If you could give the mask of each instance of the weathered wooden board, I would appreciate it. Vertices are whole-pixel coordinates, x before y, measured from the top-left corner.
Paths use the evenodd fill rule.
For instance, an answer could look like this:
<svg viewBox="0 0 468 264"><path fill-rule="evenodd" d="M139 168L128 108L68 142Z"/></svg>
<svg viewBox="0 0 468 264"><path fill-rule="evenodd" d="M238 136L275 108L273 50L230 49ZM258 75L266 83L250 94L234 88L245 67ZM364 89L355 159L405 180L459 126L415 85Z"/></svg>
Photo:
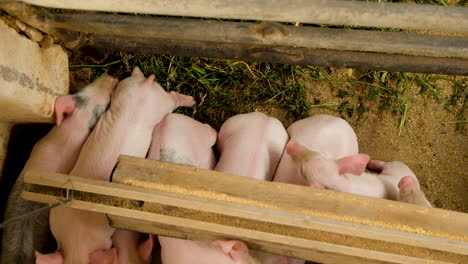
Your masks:
<svg viewBox="0 0 468 264"><path fill-rule="evenodd" d="M426 35L422 34L329 28L310 27L306 26L296 27L273 22L261 23L225 22L196 19L186 19L133 16L124 16L101 14L57 14L52 16L49 25L57 28L102 35L126 36L136 38L152 38L174 40L238 43L242 44L299 47L319 49L372 52L439 57L448 57L468 59L468 36Z"/></svg>
<svg viewBox="0 0 468 264"><path fill-rule="evenodd" d="M28 24L42 31L57 37L65 47L75 50L96 51L95 54L103 54L102 49L151 54L223 58L262 62L321 66L326 67L355 68L359 70L382 70L406 72L437 73L461 75L468 75L468 34L448 35L441 35L326 28L307 26L298 27L275 23L210 21L201 19L169 18L142 16L99 14L53 14L43 8L12 2L0 4L0 8Z"/></svg>
<svg viewBox="0 0 468 264"><path fill-rule="evenodd" d="M47 7L69 9L135 13L197 17L203 17L291 22L300 22L304 23L361 26L413 29L461 32L468 32L468 10L460 7L448 7L425 5L414 5L395 3L376 3L361 1L323 0L229 0L180 0L176 1L166 0L102 0L98 1L90 0L22 0L23 2Z"/></svg>
<svg viewBox="0 0 468 264"><path fill-rule="evenodd" d="M122 156L112 178L114 183L104 182L56 174L26 172L25 181L33 186L23 194L25 198L45 202L50 202L64 196L64 188L72 189L73 201L67 206L107 213L114 227L183 238L202 239L236 238L246 241L250 248L327 263L463 263L468 261L468 215L461 213L336 192L280 183L269 182L193 168L189 166Z"/></svg>

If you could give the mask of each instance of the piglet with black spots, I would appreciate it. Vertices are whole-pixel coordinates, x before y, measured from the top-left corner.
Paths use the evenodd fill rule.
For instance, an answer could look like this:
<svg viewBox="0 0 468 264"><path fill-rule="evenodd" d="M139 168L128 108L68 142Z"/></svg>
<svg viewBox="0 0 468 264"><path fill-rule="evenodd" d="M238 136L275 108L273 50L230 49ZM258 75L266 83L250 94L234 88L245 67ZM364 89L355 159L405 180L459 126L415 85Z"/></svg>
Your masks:
<svg viewBox="0 0 468 264"><path fill-rule="evenodd" d="M36 143L22 172L29 170L39 170L56 173L68 174L76 163L81 149L86 139L100 117L108 107L112 91L119 81L105 73L77 94L61 96L56 99L54 110L57 125L43 138ZM3 247L1 257L2 263L34 263L35 259L34 248L43 252L49 250L54 244L49 228L48 212L45 211L39 215L19 221L12 225L5 227L3 235ZM21 175L14 186L9 198L4 220L27 214L43 206L43 204L21 199L20 194L24 187L23 178Z"/></svg>
<svg viewBox="0 0 468 264"><path fill-rule="evenodd" d="M270 180L273 176L288 138L286 131L280 121L261 113L251 113L234 116L228 119L220 129L216 146L220 154L220 159L216 165L215 170L227 173L264 180ZM213 263L222 264L246 264L263 263L261 259L256 257L257 252L248 249L247 245L242 241L233 239L210 241L193 241L159 236L161 247L162 262L166 264L209 264ZM173 131L175 137L168 141L170 133L166 133L162 142L160 157L169 161L197 164L206 164L208 169L214 168L210 158L208 163L204 157L212 157L211 147L216 138L214 133L199 125L192 124L193 129L189 130L187 125L174 126L170 130L166 127L167 131ZM185 131L193 131L193 138ZM204 150L205 155L195 154ZM185 128L177 133L177 127ZM270 257L266 253L260 257ZM182 132L187 135L181 139ZM149 151L157 156L158 152ZM154 146L158 145L153 138ZM205 145L202 149L200 141ZM172 142L171 147L166 142ZM156 140L159 134L155 134Z"/></svg>
<svg viewBox="0 0 468 264"><path fill-rule="evenodd" d="M120 82L112 96L110 108L99 121L83 147L77 162L70 174L77 176L108 181L119 155L126 155L138 157L145 157L151 142L153 128L161 121L164 116L179 106L191 106L195 103L192 97L172 92L168 94L158 83L154 82L154 75L146 79L139 69L135 68L130 77ZM38 256L37 263L49 263L52 258L57 263L77 264L112 263L147 263L151 262L152 237L148 236L146 240L142 242L135 240L138 245L129 245L129 243L120 243L117 238L126 236L115 236L115 229L110 227L106 214L63 207L58 207L51 210L50 217L50 224L51 230L58 244L58 251L52 254Z"/></svg>

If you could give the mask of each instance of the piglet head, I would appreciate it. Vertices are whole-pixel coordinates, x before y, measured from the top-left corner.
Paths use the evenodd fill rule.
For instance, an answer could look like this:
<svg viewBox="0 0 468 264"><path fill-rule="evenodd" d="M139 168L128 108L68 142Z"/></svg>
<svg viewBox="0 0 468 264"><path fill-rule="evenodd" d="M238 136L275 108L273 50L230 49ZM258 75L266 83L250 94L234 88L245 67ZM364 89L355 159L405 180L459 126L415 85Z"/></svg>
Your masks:
<svg viewBox="0 0 468 264"><path fill-rule="evenodd" d="M369 156L363 154L359 154L346 157L337 160L329 159L324 156L320 153L308 149L304 146L297 142L290 140L286 147L286 151L297 165L299 168L299 172L309 183L311 187L332 189L338 191L347 191L349 186L347 178L342 175L347 174L361 175L365 171L366 165L369 160Z"/></svg>
<svg viewBox="0 0 468 264"><path fill-rule="evenodd" d="M66 95L58 97L55 102L54 111L57 126L60 125L68 120L78 120L78 123L86 128L92 129L101 115L106 111L110 102L111 93L118 82L117 78L112 77L106 73L104 73L93 82L85 87L78 93L71 95ZM75 129L80 129L79 127Z"/></svg>
<svg viewBox="0 0 468 264"><path fill-rule="evenodd" d="M118 85L112 97L112 103L121 108L124 104L134 108L147 101L148 94L153 84L154 78L154 74L146 78L138 67L135 67L132 72L131 76L121 81Z"/></svg>
<svg viewBox="0 0 468 264"><path fill-rule="evenodd" d="M300 175L305 178L311 187L320 188L326 188L330 178L335 178L339 176L338 169L335 162L332 160L327 159L319 153L308 149L304 146L297 142L290 140L286 146L286 151L298 167Z"/></svg>

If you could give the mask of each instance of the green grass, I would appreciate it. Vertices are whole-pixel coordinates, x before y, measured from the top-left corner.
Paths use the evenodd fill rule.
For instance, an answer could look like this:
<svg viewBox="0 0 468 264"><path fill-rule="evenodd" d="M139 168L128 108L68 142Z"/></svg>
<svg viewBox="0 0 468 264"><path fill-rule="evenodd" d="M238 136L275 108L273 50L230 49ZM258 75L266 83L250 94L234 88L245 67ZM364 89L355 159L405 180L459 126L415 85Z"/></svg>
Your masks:
<svg viewBox="0 0 468 264"><path fill-rule="evenodd" d="M231 116L256 110L275 109L279 119L294 121L308 116L312 108L323 108L337 112L344 118L358 116L358 118L369 109L370 105L377 105L379 111L390 111L401 118L398 125L400 134L408 127L409 111L414 96L425 96L444 106L447 112L456 112L457 120L466 119L468 81L461 81L448 77L433 75L397 73L382 71L361 72L347 78L338 78L332 74L332 69L308 66L307 67L206 58L197 58L170 56L147 56L118 53L112 55L106 62L100 65L82 64L69 66L73 69L86 67L92 68L95 76L99 75L110 66L122 62L129 74L133 67L138 66L147 75L154 74L156 78L165 89L194 96L198 103L193 109L181 109L177 111L209 124L218 129L224 121ZM313 88L307 88L304 84L311 81L329 83L335 90L335 98L331 101L324 101L318 96L314 96ZM447 0L433 0L427 1L411 0L372 0L380 2L398 2L440 5L447 6ZM448 97L442 95L443 88L438 85L439 81L451 82L453 91ZM344 89L342 84L348 84L354 87L364 87L367 94L356 97L352 89ZM399 31L398 29L370 28L338 26L342 27L384 31ZM467 0L457 2L457 6L466 6ZM456 122L457 128L462 129L465 122ZM314 25L325 27L338 27L323 25ZM411 90L417 87L418 92Z"/></svg>
<svg viewBox="0 0 468 264"><path fill-rule="evenodd" d="M146 75L154 74L159 83L168 91L175 91L194 96L198 104L195 108L180 109L179 111L202 122L209 122L214 128L219 128L226 119L237 114L250 112L259 107L272 107L283 110L285 114L284 118L296 120L307 116L312 106L307 100L306 88L296 80L300 67L292 65L287 65L260 63L248 63L232 60L223 60L207 58L198 58L167 56L146 56L136 55L129 58L125 55L121 59L126 66L128 72L137 65ZM104 71L106 67L93 67L97 76Z"/></svg>
<svg viewBox="0 0 468 264"><path fill-rule="evenodd" d="M426 96L438 103L443 103L447 111L452 112L457 108L457 120L463 120L467 104L468 81L463 82L449 77L434 75L395 73L382 71L357 72L348 78L337 79L331 69L319 67L286 65L203 58L197 58L170 56L145 56L119 53L112 56L105 65L71 65L70 68L91 67L97 76L113 64L123 62L128 73L137 65L147 75L154 74L159 83L168 91L175 91L194 96L198 104L193 108L181 109L177 111L209 124L218 129L227 118L237 114L250 112L255 110L276 109L280 119L294 121L308 116L312 108L324 108L340 113L343 118L351 117L356 114L359 116L366 112L372 103L377 103L379 111L390 111L400 117L399 128L400 135L407 127L409 118L408 111L414 96ZM330 102L323 102L320 97L313 97L313 88L307 88L304 84L311 81L329 83L335 90L335 98ZM447 98L441 95L442 88L437 85L438 81L451 82L453 91ZM353 90L356 86L364 87L367 94L354 99ZM342 88L344 83L350 84L350 89ZM455 124L461 127L465 122L459 122ZM458 105L463 105L459 111ZM416 87L418 91L412 91Z"/></svg>

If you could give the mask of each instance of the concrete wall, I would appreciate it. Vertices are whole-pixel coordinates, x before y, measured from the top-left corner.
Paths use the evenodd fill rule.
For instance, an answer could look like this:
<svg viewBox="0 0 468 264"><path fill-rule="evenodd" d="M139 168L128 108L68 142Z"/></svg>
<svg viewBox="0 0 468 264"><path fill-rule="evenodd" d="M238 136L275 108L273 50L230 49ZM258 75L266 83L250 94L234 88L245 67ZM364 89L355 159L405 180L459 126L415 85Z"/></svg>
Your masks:
<svg viewBox="0 0 468 264"><path fill-rule="evenodd" d="M4 22L0 20L0 118L0 122L17 123L42 122L53 122L53 109L55 100L58 95L67 94L69 90L68 56L64 50L58 45L53 45L47 48L41 48L39 44L19 34L14 30L8 27Z"/></svg>

